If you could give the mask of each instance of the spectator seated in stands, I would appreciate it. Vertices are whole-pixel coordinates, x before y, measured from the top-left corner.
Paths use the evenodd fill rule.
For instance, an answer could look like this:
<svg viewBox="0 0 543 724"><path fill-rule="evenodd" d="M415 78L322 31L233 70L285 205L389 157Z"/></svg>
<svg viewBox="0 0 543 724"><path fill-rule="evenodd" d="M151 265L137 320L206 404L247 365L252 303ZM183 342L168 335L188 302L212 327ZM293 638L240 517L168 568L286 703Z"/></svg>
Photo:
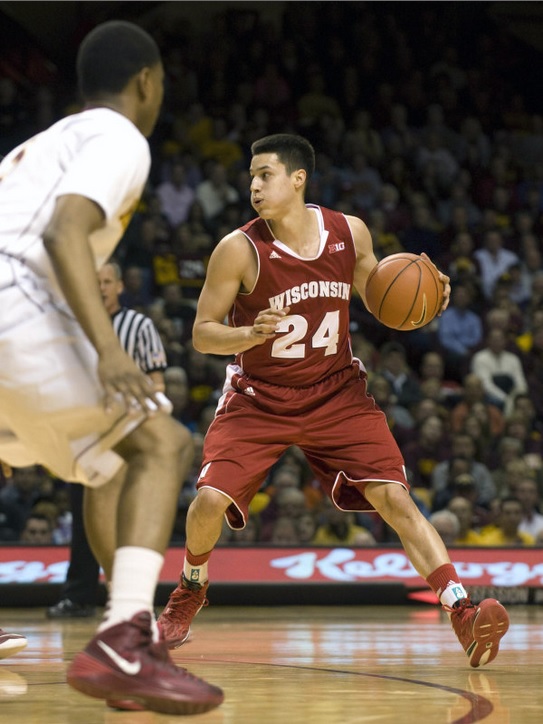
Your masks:
<svg viewBox="0 0 543 724"><path fill-rule="evenodd" d="M307 511L297 518L297 530L298 540L301 545L311 545L313 541L318 525L317 517L315 511Z"/></svg>
<svg viewBox="0 0 543 724"><path fill-rule="evenodd" d="M226 166L216 161L212 160L207 163L208 170L205 180L199 183L196 189L196 198L201 205L203 210L205 224L207 229L213 230L218 222L219 218L221 214L229 204L236 204L239 199L239 194L235 187L229 182Z"/></svg>
<svg viewBox="0 0 543 724"><path fill-rule="evenodd" d="M160 207L162 212L165 216L173 229L187 220L191 206L195 198L195 193L193 188L189 185L184 164L181 160L175 159L171 165L167 179L158 185L156 189L156 195L160 202Z"/></svg>
<svg viewBox="0 0 543 724"><path fill-rule="evenodd" d="M494 328L487 333L485 346L474 354L471 360L470 367L471 371L481 379L487 399L507 414L512 408L514 399L517 394L527 392L528 386L519 354L507 350L507 336L502 329Z"/></svg>
<svg viewBox="0 0 543 724"><path fill-rule="evenodd" d="M425 383L432 380L438 384L436 402L450 409L454 404L460 400L462 389L460 382L455 380L446 378L445 373L445 364L442 355L436 351L428 351L422 357L419 366L419 377L421 389Z"/></svg>
<svg viewBox="0 0 543 724"><path fill-rule="evenodd" d="M430 502L428 497L422 491L432 489L432 477L434 470L440 463L445 465L450 456L450 444L443 420L437 415L430 415L422 421L417 430L417 434L414 439L403 446L403 454L406 467L411 475L411 484L414 489L423 499L426 504Z"/></svg>
<svg viewBox="0 0 543 724"><path fill-rule="evenodd" d="M462 429L465 419L475 406L483 405L488 414L488 419L492 436L499 438L503 433L505 426L505 420L502 412L499 407L489 402L486 397L482 381L476 374L470 373L464 377L462 385L462 397L460 401L454 405L451 411L449 421L452 432L458 432Z"/></svg>
<svg viewBox="0 0 543 724"><path fill-rule="evenodd" d="M467 472L474 478L477 494L477 501L479 505L487 506L496 495L495 485L490 471L486 465L476 459L476 442L469 434L460 432L453 435L451 441L451 458L440 463L434 467L431 478L431 486L436 496L446 490L450 477L452 460L461 459L467 461Z"/></svg>
<svg viewBox="0 0 543 724"><path fill-rule="evenodd" d="M473 292L471 286L467 284L457 283L452 288L451 301L447 309L443 312L438 321L438 337L439 345L443 353L447 374L459 382L469 370L469 365L474 351L479 347L483 340L483 325L480 315L472 310L473 298Z"/></svg>
<svg viewBox="0 0 543 724"><path fill-rule="evenodd" d="M456 496L451 499L447 505L447 510L451 511L456 517L459 522L459 529L452 545L459 546L476 546L481 545L480 533L474 528L474 507L472 502L467 498L463 496Z"/></svg>
<svg viewBox="0 0 543 724"><path fill-rule="evenodd" d="M292 535L296 537L294 543L298 543L298 535L297 530L298 522L302 515L308 511L305 496L302 490L297 487L284 487L277 492L274 499L273 511L267 508L264 510L267 514L262 524L261 539L266 542L273 542L274 532L276 535L276 524L281 519L288 519L291 523ZM286 524L282 527L286 531ZM283 534L286 539L286 532Z"/></svg>
<svg viewBox="0 0 543 724"><path fill-rule="evenodd" d="M520 413L526 419L530 433L530 437L535 440L541 440L543 437L543 421L539 418L534 401L529 390L524 393L518 393L513 400L513 413Z"/></svg>
<svg viewBox="0 0 543 724"><path fill-rule="evenodd" d="M445 253L438 261L438 266L444 270L451 279L451 284L453 288L458 282L467 285L472 289L474 301L478 303L481 301L480 276L479 266L475 258L473 257L474 243L473 235L465 231L461 231L456 233L451 243L449 251Z"/></svg>
<svg viewBox="0 0 543 724"><path fill-rule="evenodd" d="M369 530L356 524L354 514L345 512L337 508L327 496L322 501L319 524L312 541L313 545L332 546L372 546L376 545L375 539Z"/></svg>
<svg viewBox="0 0 543 724"><path fill-rule="evenodd" d="M523 532L519 529L523 515L523 510L521 502L516 497L508 497L499 501L499 513L495 523L484 527L481 531L481 545L488 546L524 547L535 545L535 537Z"/></svg>
<svg viewBox="0 0 543 724"><path fill-rule="evenodd" d="M493 297L495 285L501 276L512 266L519 263L520 260L518 255L505 247L504 240L502 232L494 228L486 231L483 237L483 244L481 248L475 250L474 255L480 267L481 280L483 293L488 303L490 303Z"/></svg>
<svg viewBox="0 0 543 724"><path fill-rule="evenodd" d="M420 386L416 375L409 365L405 348L400 342L390 341L382 345L379 350L379 361L376 371L387 379L392 387L392 391L396 399L397 404L409 409L411 405L420 399Z"/></svg>
<svg viewBox="0 0 543 724"><path fill-rule="evenodd" d="M491 433L487 412L485 407L477 405L472 408L472 412L466 417L460 432L466 434L473 440L475 447L475 459L485 465L491 471L495 466L496 442Z"/></svg>
<svg viewBox="0 0 543 724"><path fill-rule="evenodd" d="M520 501L522 508L522 518L519 527L519 531L530 535L535 539L539 534L543 532L543 516L541 513L541 498L537 483L531 476L519 479L514 488L514 496Z"/></svg>
<svg viewBox="0 0 543 724"><path fill-rule="evenodd" d="M459 534L460 528L460 524L456 515L451 511L447 509L443 509L432 513L429 517L429 521L438 532L447 548L453 546Z"/></svg>
<svg viewBox="0 0 543 724"><path fill-rule="evenodd" d="M20 542L29 545L53 545L53 530L50 517L42 513L35 513L31 512L27 517L20 535Z"/></svg>
<svg viewBox="0 0 543 724"><path fill-rule="evenodd" d="M29 467L15 468L11 471L11 477L7 479L7 483L0 491L0 501L16 509L20 518L21 516L24 521L29 514L37 500L45 496L51 495L53 491L53 481L40 466L27 466Z"/></svg>
<svg viewBox="0 0 543 724"><path fill-rule="evenodd" d="M71 534L71 528L67 531L63 530L61 526L61 512L59 507L53 497L45 497L37 500L33 505L30 516L45 516L49 520L51 532L51 542L54 544L70 544L70 537L66 538L66 533Z"/></svg>
<svg viewBox="0 0 543 724"><path fill-rule="evenodd" d="M541 467L541 463L543 451L542 438L537 435L533 436L530 429L530 424L522 411L512 412L506 417L505 422L504 436L517 439L521 442L522 448L521 453L523 457L527 462L531 459L534 467Z"/></svg>
<svg viewBox="0 0 543 724"><path fill-rule="evenodd" d="M120 297L120 301L122 305L143 312L147 306L153 302L154 298L152 290L152 256L149 261L149 266L145 268L133 265L125 267L123 273L123 291Z"/></svg>

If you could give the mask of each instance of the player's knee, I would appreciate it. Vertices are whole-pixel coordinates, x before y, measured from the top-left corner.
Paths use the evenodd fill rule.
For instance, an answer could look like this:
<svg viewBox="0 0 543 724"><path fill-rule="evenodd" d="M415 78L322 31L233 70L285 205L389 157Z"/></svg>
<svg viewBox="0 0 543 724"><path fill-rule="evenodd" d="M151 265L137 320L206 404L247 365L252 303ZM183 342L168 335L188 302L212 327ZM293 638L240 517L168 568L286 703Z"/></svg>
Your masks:
<svg viewBox="0 0 543 724"><path fill-rule="evenodd" d="M194 450L194 445L192 436L189 430L185 427L171 418L166 418L167 423L157 434L155 430L155 449L159 454L176 456L185 452L193 454Z"/></svg>
<svg viewBox="0 0 543 724"><path fill-rule="evenodd" d="M198 491L197 495L192 504L196 512L205 516L218 517L223 515L232 502L227 496L216 490L209 488L203 488Z"/></svg>
<svg viewBox="0 0 543 724"><path fill-rule="evenodd" d="M384 519L388 521L394 520L400 517L410 517L418 511L407 491L403 486L395 483L390 483L386 484L380 483L368 485L367 497Z"/></svg>

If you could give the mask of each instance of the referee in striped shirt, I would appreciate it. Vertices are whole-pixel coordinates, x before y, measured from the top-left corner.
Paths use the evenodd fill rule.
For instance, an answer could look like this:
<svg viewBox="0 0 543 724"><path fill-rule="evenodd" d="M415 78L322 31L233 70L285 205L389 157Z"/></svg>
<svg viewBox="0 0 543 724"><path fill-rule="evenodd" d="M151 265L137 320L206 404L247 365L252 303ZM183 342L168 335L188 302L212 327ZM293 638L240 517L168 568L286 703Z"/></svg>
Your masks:
<svg viewBox="0 0 543 724"><path fill-rule="evenodd" d="M106 309L111 316L114 329L122 346L144 372L151 378L157 389L164 391L164 381L163 374L167 366L166 355L160 336L151 319L137 311L121 306L120 299L123 289L122 275L119 265L114 262L109 262L99 270L98 277L102 298Z"/></svg>
<svg viewBox="0 0 543 724"><path fill-rule="evenodd" d="M164 372L167 366L166 354L159 333L150 318L137 311L121 306L120 297L123 290L122 273L118 263L108 262L98 271L98 279L103 302L112 319L113 326L122 346L144 372L151 378L157 390L164 391ZM72 515L72 536L69 565L66 580L62 587L59 602L48 608L46 613L48 618L80 618L94 615L99 579L99 566L86 538L83 519L83 485L73 484L70 487Z"/></svg>

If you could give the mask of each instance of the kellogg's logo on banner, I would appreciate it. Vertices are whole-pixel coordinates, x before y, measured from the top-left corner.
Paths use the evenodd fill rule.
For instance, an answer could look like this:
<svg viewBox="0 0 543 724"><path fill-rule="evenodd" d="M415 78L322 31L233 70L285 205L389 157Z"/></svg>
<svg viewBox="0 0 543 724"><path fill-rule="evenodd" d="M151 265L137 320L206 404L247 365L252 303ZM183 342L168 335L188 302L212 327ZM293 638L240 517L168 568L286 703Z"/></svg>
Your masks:
<svg viewBox="0 0 543 724"><path fill-rule="evenodd" d="M215 550L210 562L210 573L213 581L219 583L316 583L397 582L414 589L428 586L413 568L403 550L380 548L294 548L260 547L246 548L222 547ZM521 587L543 588L543 551L534 548L508 549L473 548L451 550L450 555L461 579L470 586ZM62 583L65 579L69 558L69 548L62 546L29 547L25 546L0 546L0 583ZM160 582L177 582L183 558L183 547L167 549Z"/></svg>
<svg viewBox="0 0 543 724"><path fill-rule="evenodd" d="M284 570L286 576L293 580L311 580L317 575L326 580L350 582L361 581L401 581L407 586L425 584L404 553L396 552L379 553L372 557L366 550L363 554L364 560L359 559L360 551L341 548L332 550L321 556L318 552L306 552L274 559L270 561L271 566ZM532 565L528 562L510 560L510 551L490 551L486 549L487 561L469 561L469 554L464 551L461 560L455 560L452 552L453 562L461 579L467 583L487 584L497 586L543 585L543 562Z"/></svg>

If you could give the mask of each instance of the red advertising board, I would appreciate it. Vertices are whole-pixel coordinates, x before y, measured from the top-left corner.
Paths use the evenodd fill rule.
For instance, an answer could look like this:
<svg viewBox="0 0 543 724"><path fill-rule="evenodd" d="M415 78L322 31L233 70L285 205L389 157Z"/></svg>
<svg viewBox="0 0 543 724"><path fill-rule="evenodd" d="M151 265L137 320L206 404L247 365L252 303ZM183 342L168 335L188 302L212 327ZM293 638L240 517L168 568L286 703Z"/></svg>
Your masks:
<svg viewBox="0 0 543 724"><path fill-rule="evenodd" d="M216 549L210 563L210 577L216 583L298 583L363 583L390 582L401 583L408 589L426 588L428 584L415 572L402 549L378 548L323 548L230 547ZM518 587L543 588L543 550L534 548L510 549L471 548L450 550L450 555L465 586ZM69 549L65 547L39 547L7 546L0 548L0 584L31 583L60 583L64 581L69 559ZM184 554L183 547L167 550L160 581L165 582L177 581Z"/></svg>

